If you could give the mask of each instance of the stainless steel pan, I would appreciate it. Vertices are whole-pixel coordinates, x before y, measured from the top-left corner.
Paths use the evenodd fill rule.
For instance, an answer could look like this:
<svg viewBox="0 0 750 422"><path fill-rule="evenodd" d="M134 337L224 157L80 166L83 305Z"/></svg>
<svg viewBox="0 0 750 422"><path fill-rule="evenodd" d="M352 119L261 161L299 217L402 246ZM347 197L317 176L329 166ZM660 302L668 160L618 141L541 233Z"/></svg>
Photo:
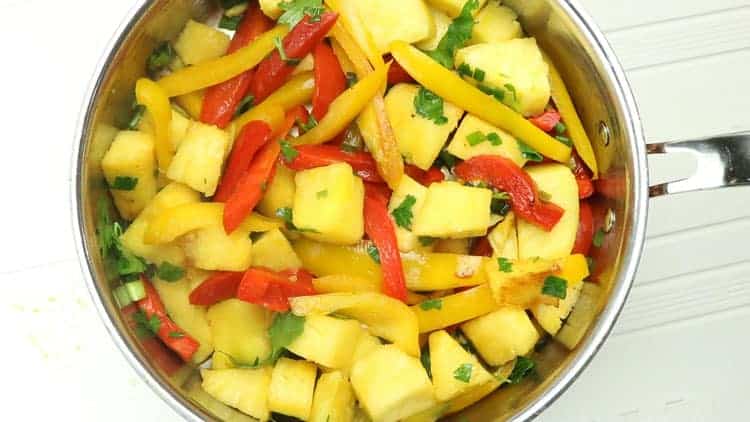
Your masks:
<svg viewBox="0 0 750 422"><path fill-rule="evenodd" d="M614 212L616 224L597 256L597 278L605 293L601 310L580 345L570 353L553 342L539 356L540 381L512 388L502 389L465 411L470 420L528 420L539 414L565 391L592 359L612 329L628 295L644 245L649 196L746 184L750 184L750 135L737 135L713 139L646 146L637 107L622 68L602 34L590 18L574 0L506 0L505 4L516 10L525 28L554 59L566 81L592 141L602 172L598 187L601 196L594 207L599 219L610 210ZM183 371L170 376L157 367L144 348L125 326L107 284L95 237L94 217L97 198L106 194L99 164L104 153L132 102L134 82L143 72L145 59L157 43L175 37L188 18L203 19L215 11L212 2L197 0L137 0L112 40L96 71L80 120L73 170L73 212L77 245L83 272L99 311L110 334L128 361L157 394L186 419L197 420L218 417L189 398L186 389L195 382L195 375ZM697 155L699 172L689 179L648 187L647 150L651 153L688 151Z"/></svg>

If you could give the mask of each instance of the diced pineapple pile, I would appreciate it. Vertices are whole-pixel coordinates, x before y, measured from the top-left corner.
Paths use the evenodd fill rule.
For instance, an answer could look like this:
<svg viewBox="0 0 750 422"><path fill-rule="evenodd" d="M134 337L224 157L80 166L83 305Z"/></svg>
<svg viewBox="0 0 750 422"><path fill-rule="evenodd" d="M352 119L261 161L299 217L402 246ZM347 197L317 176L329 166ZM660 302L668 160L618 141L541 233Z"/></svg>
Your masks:
<svg viewBox="0 0 750 422"><path fill-rule="evenodd" d="M307 167L294 138L328 127L326 122L298 122L288 136L273 134L281 151L268 180L264 179L255 205L236 230L227 230L228 201L212 199L224 181L241 126L231 123L226 129L200 121L205 89L176 97L159 121L148 110L114 138L100 165L120 217L129 223L122 233L114 229L120 244L145 267L170 319L200 345L190 360L201 369L202 382L188 386L191 399L221 418L239 420L243 414L266 422L277 414L312 422L390 421L434 421L470 406L507 383L519 383L540 340L551 335L572 350L582 338L600 307L601 288L588 282L589 263L583 255L573 253L579 230L579 182L568 164L542 162L542 156L503 124L444 100L415 81L397 81L361 104L364 110L339 127L347 127L333 144L356 159L332 159ZM553 110L548 63L534 38L526 37L514 10L497 0L261 0L255 11L281 23L326 7L340 13L329 43L350 84L370 73L373 55L389 55L393 41L410 42L467 81L523 119ZM563 216L550 231L528 221L507 191L456 177L455 164L483 156L502 157L524 171L538 191L538 199L561 208ZM186 67L190 72L225 55L230 43L229 33L190 19L172 43L175 55L160 72ZM311 275L314 295L288 295L288 313L247 297L278 293L295 286L246 279L251 270L284 276L289 284ZM373 168L380 164L386 137L394 141L392 152L407 168L397 183L364 177L360 157L373 155ZM267 103L253 104L252 112L271 122L270 109L308 105L315 92L309 84L294 91L281 87ZM399 257L406 291L404 302L383 293L392 274L382 261ZM222 276L234 280L210 291L222 297L208 306L195 305L194 293ZM320 75L316 55L305 53L300 60L284 59L296 66L293 75ZM225 29L254 6L235 0L220 24ZM375 227L364 217L382 194L388 216ZM385 252L372 230L392 231L393 248ZM168 167L164 164L160 141L167 141ZM565 142L565 121L554 130ZM283 45L274 46L283 59Z"/></svg>

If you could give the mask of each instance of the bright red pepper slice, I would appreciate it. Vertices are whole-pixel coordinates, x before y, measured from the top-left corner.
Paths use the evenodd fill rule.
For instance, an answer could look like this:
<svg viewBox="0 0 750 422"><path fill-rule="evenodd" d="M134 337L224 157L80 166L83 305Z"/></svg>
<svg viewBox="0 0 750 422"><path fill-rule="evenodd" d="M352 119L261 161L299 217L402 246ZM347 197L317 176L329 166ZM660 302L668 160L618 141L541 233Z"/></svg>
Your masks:
<svg viewBox="0 0 750 422"><path fill-rule="evenodd" d="M228 162L213 200L216 202L225 202L233 192L239 180L248 169L255 155L260 148L272 139L272 130L266 122L262 121L251 121L242 128L233 146Z"/></svg>
<svg viewBox="0 0 750 422"><path fill-rule="evenodd" d="M157 335L165 345L174 351L185 361L189 361L200 346L200 343L194 339L170 319L167 314L164 306L156 290L150 282L142 275L142 281L144 285L146 296L136 303L149 319L155 316L159 319L160 323Z"/></svg>
<svg viewBox="0 0 750 422"><path fill-rule="evenodd" d="M383 290L386 295L405 302L407 297L407 291L401 258L398 248L394 225L387 210L387 203L381 191L372 188L370 184L366 184L366 191L364 205L364 213L365 231L369 238L373 241L379 252L381 267L383 275Z"/></svg>
<svg viewBox="0 0 750 422"><path fill-rule="evenodd" d="M405 164L404 169L407 174L413 179L419 183L425 186L429 186L430 184L443 181L445 177L441 170L436 167L432 167L426 171L419 168L413 165L409 164Z"/></svg>
<svg viewBox="0 0 750 422"><path fill-rule="evenodd" d="M579 222L577 234L572 253L575 254L579 254L588 255L591 247L594 234L594 229L593 214L591 206L588 201L580 201L579 216Z"/></svg>
<svg viewBox="0 0 750 422"><path fill-rule="evenodd" d="M312 22L307 14L284 38L282 45L287 58L300 60L313 51L315 47L327 34L336 22L338 15L334 13L323 13L318 21ZM282 59L279 51L275 51L258 65L257 70L251 84L250 91L253 95L256 103L261 102L284 83L294 70L294 65L286 62Z"/></svg>
<svg viewBox="0 0 750 422"><path fill-rule="evenodd" d="M332 145L303 145L296 147L298 154L291 162L283 161L289 168L297 171L326 166L332 164L340 162L346 162L353 168L357 175L366 181L376 183L383 183L383 180L377 171L376 163L370 154L365 152L348 152L342 151L339 147Z"/></svg>
<svg viewBox="0 0 750 422"><path fill-rule="evenodd" d="M210 306L219 302L225 300L235 297L237 292L238 287L243 275L242 272L221 271L213 274L192 290L189 297L190 304L204 306Z"/></svg>
<svg viewBox="0 0 750 422"><path fill-rule="evenodd" d="M138 340L145 353L156 365L168 375L173 375L184 366L184 362L163 343L159 339L151 337L145 337ZM121 312L127 324L134 330L138 326L134 316L139 310L137 304L133 303L121 309Z"/></svg>
<svg viewBox="0 0 750 422"><path fill-rule="evenodd" d="M471 251L471 255L476 256L482 256L489 257L493 255L493 250L488 238L485 236L478 239L473 245Z"/></svg>
<svg viewBox="0 0 750 422"><path fill-rule="evenodd" d="M395 85L399 83L411 83L415 81L398 62L394 60L391 64L388 70L387 80L389 85Z"/></svg>
<svg viewBox="0 0 750 422"><path fill-rule="evenodd" d="M325 116L332 101L347 89L346 78L340 64L331 47L322 40L316 46L313 53L314 63L314 73L315 87L312 100L312 114L318 122Z"/></svg>
<svg viewBox="0 0 750 422"><path fill-rule="evenodd" d="M573 172L578 185L579 199L584 199L592 196L595 192L594 184L591 179L591 173L577 153L574 151L572 155L575 165Z"/></svg>
<svg viewBox="0 0 750 422"><path fill-rule="evenodd" d="M551 132L560 121L561 117L557 110L549 110L542 113L543 114L528 119L530 122L545 132Z"/></svg>
<svg viewBox="0 0 750 422"><path fill-rule="evenodd" d="M249 70L227 81L208 88L205 92L200 119L203 123L213 124L221 128L226 127L233 117L238 105L248 92L253 78L253 70ZM264 15L258 5L252 5L246 12L235 33L227 51L230 54L247 45L260 35L273 27L273 21Z"/></svg>
<svg viewBox="0 0 750 422"><path fill-rule="evenodd" d="M472 158L456 166L455 173L459 178L468 181L481 181L497 189L507 192L510 196L511 207L518 216L548 231L552 230L564 213L563 209L554 204L541 201L536 185L528 174L512 161L504 157L498 156L481 155Z"/></svg>
<svg viewBox="0 0 750 422"><path fill-rule="evenodd" d="M311 275L304 270L276 272L266 268L257 267L249 269L245 272L237 290L237 298L244 301L260 305L277 312L284 312L290 309L288 301L290 297L315 295Z"/></svg>

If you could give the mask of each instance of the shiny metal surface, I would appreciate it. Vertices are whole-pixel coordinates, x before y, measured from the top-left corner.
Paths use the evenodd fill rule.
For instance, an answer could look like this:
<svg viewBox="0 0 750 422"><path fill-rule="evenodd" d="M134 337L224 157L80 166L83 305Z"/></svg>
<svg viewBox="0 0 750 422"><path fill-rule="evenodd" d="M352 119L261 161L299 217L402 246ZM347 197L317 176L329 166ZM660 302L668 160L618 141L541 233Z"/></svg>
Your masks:
<svg viewBox="0 0 750 422"><path fill-rule="evenodd" d="M637 108L621 67L603 36L577 2L572 0L505 0L506 4L517 11L525 27L556 62L569 87L585 126L592 139L602 173L597 188L603 195L594 206L602 219L610 208L614 211L616 224L597 257L597 279L605 290L600 312L589 332L578 348L570 352L553 342L535 357L539 365L540 380L502 389L462 413L472 420L530 420L562 394L588 364L609 334L629 292L643 247L645 235L648 192L645 143ZM98 199L106 194L99 165L102 156L130 108L133 98L132 90L136 78L143 75L146 56L159 41L174 38L189 16L198 19L210 15L214 2L195 0L138 0L116 33L95 74L79 125L79 141L74 156L72 193L74 222L81 265L92 295L107 328L126 358L141 376L171 407L188 420L203 420L228 416L210 412L189 398L187 389L195 383L195 374L191 367L170 375L157 367L153 359L149 359L146 345L140 342L126 326L113 300L97 247L94 223L94 210Z"/></svg>
<svg viewBox="0 0 750 422"><path fill-rule="evenodd" d="M651 197L687 192L737 186L750 185L750 133L740 133L719 137L668 143L648 144L648 154L668 154L678 152L687 152L697 160L697 170L692 176L679 180L655 185L648 188Z"/></svg>

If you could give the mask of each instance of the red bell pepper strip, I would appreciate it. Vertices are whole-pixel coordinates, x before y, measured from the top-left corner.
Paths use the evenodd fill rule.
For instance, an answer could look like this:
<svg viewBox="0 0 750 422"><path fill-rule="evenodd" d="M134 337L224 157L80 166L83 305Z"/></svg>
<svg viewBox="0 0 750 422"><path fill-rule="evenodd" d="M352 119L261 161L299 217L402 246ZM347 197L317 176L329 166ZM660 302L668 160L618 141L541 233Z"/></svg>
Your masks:
<svg viewBox="0 0 750 422"><path fill-rule="evenodd" d="M546 111L540 115L533 117L529 118L528 120L537 127L545 132L551 132L560 121L561 117L558 111L553 109Z"/></svg>
<svg viewBox="0 0 750 422"><path fill-rule="evenodd" d="M237 292L238 287L243 276L242 272L221 271L213 274L191 291L189 298L190 303L194 305L205 306L210 306L219 302L225 300L235 297Z"/></svg>
<svg viewBox="0 0 750 422"><path fill-rule="evenodd" d="M319 21L312 22L307 14L284 38L282 46L287 58L293 60L300 60L313 51L315 47L327 34L336 22L338 14L329 12L321 14ZM255 75L251 83L250 91L253 95L256 102L260 102L282 85L294 70L293 64L286 62L282 59L279 51L275 51L259 64Z"/></svg>
<svg viewBox="0 0 750 422"><path fill-rule="evenodd" d="M225 202L233 192L238 182L242 176L248 169L257 151L272 139L272 130L266 122L262 121L251 121L242 128L232 149L228 162L213 200L216 202Z"/></svg>
<svg viewBox="0 0 750 422"><path fill-rule="evenodd" d="M493 255L493 250L488 238L485 236L478 239L473 245L471 251L471 255L476 256L482 256L489 257Z"/></svg>
<svg viewBox="0 0 750 422"><path fill-rule="evenodd" d="M407 297L407 292L401 258L398 248L394 225L387 210L387 203L382 193L367 184L364 205L364 215L365 231L369 238L373 241L379 252L381 267L383 275L383 290L386 295L405 302Z"/></svg>
<svg viewBox="0 0 750 422"><path fill-rule="evenodd" d="M393 60L390 66L388 71L387 80L389 85L395 85L399 83L411 83L415 81L397 61Z"/></svg>
<svg viewBox="0 0 750 422"><path fill-rule="evenodd" d="M507 192L510 196L511 207L518 216L548 231L552 230L564 213L563 209L554 204L541 201L536 185L528 174L512 161L504 157L498 156L481 155L472 158L456 166L455 172L458 177L467 181L481 181L497 189Z"/></svg>
<svg viewBox="0 0 750 422"><path fill-rule="evenodd" d="M256 267L250 269L245 272L237 290L237 299L260 305L277 312L284 312L290 309L288 301L290 297L314 295L315 291L312 284L312 276L304 270L276 272L265 268Z"/></svg>
<svg viewBox="0 0 750 422"><path fill-rule="evenodd" d="M576 181L578 185L579 199L585 199L591 197L595 191L593 183L590 178L578 178L577 176Z"/></svg>
<svg viewBox="0 0 750 422"><path fill-rule="evenodd" d="M389 202L393 192L385 183L371 183L365 181L365 185L366 191L372 192L370 193L375 196L385 203Z"/></svg>
<svg viewBox="0 0 750 422"><path fill-rule="evenodd" d="M586 166L582 159L574 152L572 155L575 165L573 172L578 185L579 199L584 199L592 196L595 192L594 184L591 179L591 171Z"/></svg>
<svg viewBox="0 0 750 422"><path fill-rule="evenodd" d="M331 47L323 41L317 44L313 53L314 63L314 74L315 86L312 101L312 114L318 122L324 117L328 110L330 103L343 92L347 89L346 78L340 64Z"/></svg>
<svg viewBox="0 0 750 422"><path fill-rule="evenodd" d="M221 128L226 127L231 120L239 104L249 90L254 71L250 70L239 75L229 80L209 88L205 92L200 119L203 123L213 124ZM253 4L246 12L238 27L228 48L227 55L247 45L260 35L273 27L273 21L264 15L259 6Z"/></svg>
<svg viewBox="0 0 750 422"><path fill-rule="evenodd" d="M440 169L432 166L429 170L425 171L413 165L409 164L405 164L404 169L407 174L413 179L423 185L428 186L433 183L439 182L444 180L445 176Z"/></svg>
<svg viewBox="0 0 750 422"><path fill-rule="evenodd" d="M137 303L138 307L143 311L147 318L151 319L154 315L158 318L160 322L157 335L165 345L174 351L185 361L189 361L200 346L199 342L194 339L170 319L160 298L157 291L146 277L142 275L142 281L144 285L146 296Z"/></svg>
<svg viewBox="0 0 750 422"><path fill-rule="evenodd" d="M298 154L291 162L284 162L289 168L297 171L326 166L332 164L339 162L347 162L363 180L374 183L383 183L383 180L377 171L376 163L370 154L365 152L348 152L342 151L339 147L332 145L303 145L296 147Z"/></svg>
<svg viewBox="0 0 750 422"><path fill-rule="evenodd" d="M281 128L280 132L284 132L284 137L295 125L300 126L304 124L308 124L310 115L306 108L302 104L294 107L286 112L286 116L285 125ZM303 128L299 127L300 131Z"/></svg>
<svg viewBox="0 0 750 422"><path fill-rule="evenodd" d="M185 365L183 361L179 358L163 343L157 339L152 337L146 337L138 339L145 353L156 365L168 375L173 375ZM131 329L135 330L137 326L137 322L133 317L139 310L137 305L134 303L120 309L126 323Z"/></svg>
<svg viewBox="0 0 750 422"><path fill-rule="evenodd" d="M588 255L592 244L594 233L594 225L592 208L588 201L580 201L579 216L579 222L577 234L572 253L575 254L579 254Z"/></svg>

